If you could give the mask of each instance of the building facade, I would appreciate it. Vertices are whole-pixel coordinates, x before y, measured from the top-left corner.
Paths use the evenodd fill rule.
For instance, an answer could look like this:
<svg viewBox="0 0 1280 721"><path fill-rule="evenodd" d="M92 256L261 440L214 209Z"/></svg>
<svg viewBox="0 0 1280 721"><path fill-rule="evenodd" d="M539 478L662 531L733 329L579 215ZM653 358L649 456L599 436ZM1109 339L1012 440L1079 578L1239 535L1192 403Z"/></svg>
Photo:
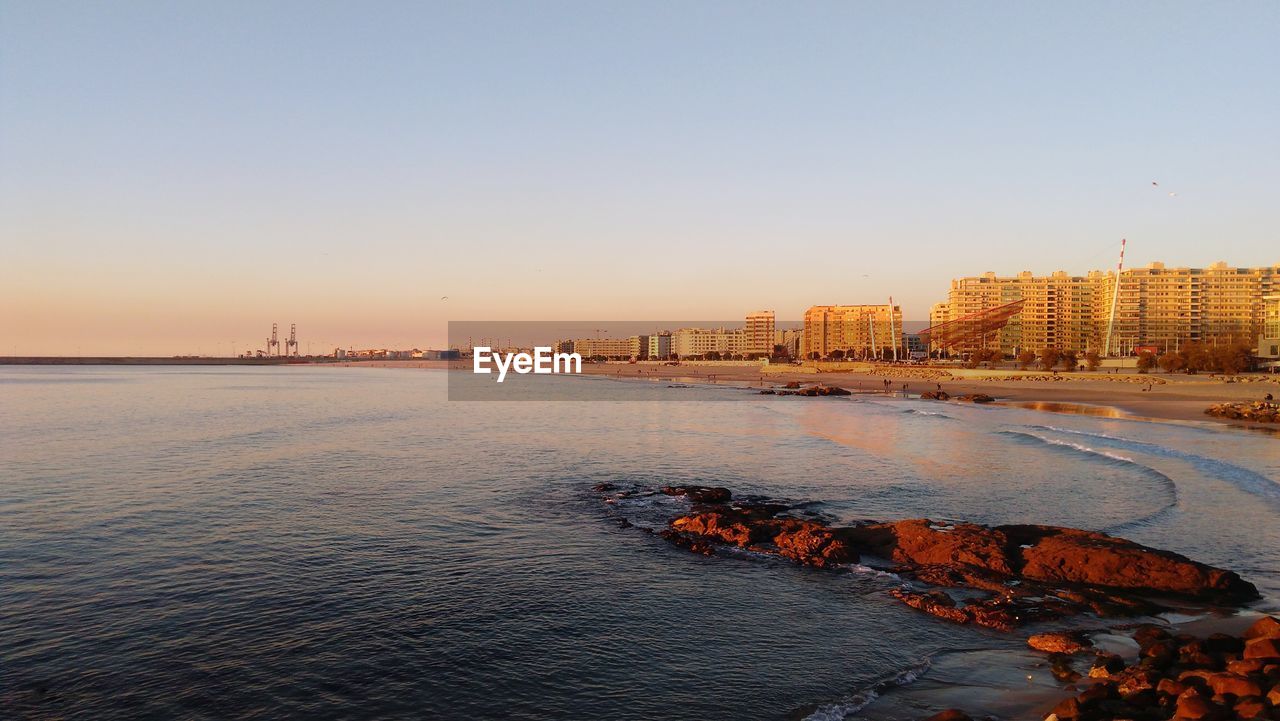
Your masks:
<svg viewBox="0 0 1280 721"><path fill-rule="evenodd" d="M1251 342L1262 332L1265 295L1280 290L1280 265L1261 268L1234 268L1220 262L1203 269L1165 267L1161 262L1142 268L1127 269L1121 273L1109 354L1127 355L1137 346L1156 346L1162 351L1175 349L1188 342L1222 343ZM931 326L1019 300L1025 301L1022 311L1011 319L1005 327L956 351L966 352L984 348L1015 354L1021 350L1050 347L1067 350L1104 352L1113 299L1117 292L1116 272L1093 271L1082 277L1059 271L1048 276L1036 276L1026 270L1016 276L1000 277L993 273L953 280L947 301L934 306L930 314Z"/></svg>
<svg viewBox="0 0 1280 721"><path fill-rule="evenodd" d="M902 348L902 318L900 306L880 305L828 305L811 307L805 312L801 345L802 357L808 359L842 356L848 358L892 357L894 347Z"/></svg>
<svg viewBox="0 0 1280 721"><path fill-rule="evenodd" d="M672 353L672 336L670 332L664 331L663 332L654 334L648 336L648 351L647 358L655 360L666 360L670 358Z"/></svg>
<svg viewBox="0 0 1280 721"><path fill-rule="evenodd" d="M775 337L775 313L771 310L766 310L747 313L745 320L745 353L761 355L772 355Z"/></svg>
<svg viewBox="0 0 1280 721"><path fill-rule="evenodd" d="M682 328L673 333L672 347L675 354L681 358L704 356L712 352L722 355L735 355L745 353L747 346L747 335L744 329L727 330L723 328L714 329L694 328Z"/></svg>
<svg viewBox="0 0 1280 721"><path fill-rule="evenodd" d="M573 340L573 352L577 353L584 359L602 357L608 359L628 359L632 357L633 342L631 338L582 338Z"/></svg>

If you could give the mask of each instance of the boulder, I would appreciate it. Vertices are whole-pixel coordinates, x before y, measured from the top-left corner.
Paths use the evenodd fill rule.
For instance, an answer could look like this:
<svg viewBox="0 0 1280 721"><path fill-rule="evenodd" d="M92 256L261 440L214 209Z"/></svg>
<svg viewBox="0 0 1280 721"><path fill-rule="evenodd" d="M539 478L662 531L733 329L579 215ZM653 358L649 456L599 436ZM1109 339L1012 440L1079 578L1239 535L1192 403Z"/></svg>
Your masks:
<svg viewBox="0 0 1280 721"><path fill-rule="evenodd" d="M1280 659L1280 638L1259 637L1249 640L1246 644L1243 653L1243 658L1248 659Z"/></svg>
<svg viewBox="0 0 1280 721"><path fill-rule="evenodd" d="M773 542L782 556L806 565L826 567L857 562L860 556L841 535L824 525L810 521L796 521L780 524L779 532L773 536Z"/></svg>
<svg viewBox="0 0 1280 721"><path fill-rule="evenodd" d="M928 717L925 721L972 721L971 717L967 714L957 709L949 709Z"/></svg>
<svg viewBox="0 0 1280 721"><path fill-rule="evenodd" d="M727 488L686 485L678 485L676 486L664 486L659 489L661 493L671 496L686 496L692 502L711 504L728 502L733 495Z"/></svg>
<svg viewBox="0 0 1280 721"><path fill-rule="evenodd" d="M1123 539L1092 531L1037 525L1012 525L996 527L1020 548L1021 576L1034 580L1168 594L1219 602L1236 603L1258 598L1257 589L1233 572L1201 564L1175 553L1151 548Z"/></svg>
<svg viewBox="0 0 1280 721"><path fill-rule="evenodd" d="M1273 617L1269 616L1263 616L1246 630L1243 635L1243 639L1251 639L1264 637L1271 638L1275 638L1280 637L1280 621Z"/></svg>
<svg viewBox="0 0 1280 721"><path fill-rule="evenodd" d="M1064 632L1050 632L1030 636L1027 640L1028 645L1033 649L1044 652L1072 655L1092 647L1092 643L1081 634Z"/></svg>

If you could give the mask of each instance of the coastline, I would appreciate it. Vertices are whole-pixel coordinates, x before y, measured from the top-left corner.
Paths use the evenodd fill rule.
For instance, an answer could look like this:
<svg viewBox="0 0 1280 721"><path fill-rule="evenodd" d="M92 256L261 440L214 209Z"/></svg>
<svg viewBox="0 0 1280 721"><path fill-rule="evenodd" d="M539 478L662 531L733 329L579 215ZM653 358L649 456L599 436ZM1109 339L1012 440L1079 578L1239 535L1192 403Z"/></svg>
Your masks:
<svg viewBox="0 0 1280 721"><path fill-rule="evenodd" d="M904 396L916 397L922 392L941 389L953 396L982 393L994 396L1000 404L1045 411L1151 421L1205 422L1268 431L1280 431L1268 424L1211 417L1203 412L1214 403L1261 400L1268 392L1280 397L1280 376L1249 376L1262 379L1249 382L1227 382L1212 377L1154 373L1149 375L1090 372L1062 373L1055 377L1047 373L1012 371L965 373L967 369L889 366L857 371L817 371L789 366L697 365L666 366L656 363L584 364L583 374L638 380L665 380L740 384L746 387L769 388L792 382L833 386L855 391L885 393L884 380L890 380L888 395ZM926 377L933 374L949 374L945 377Z"/></svg>

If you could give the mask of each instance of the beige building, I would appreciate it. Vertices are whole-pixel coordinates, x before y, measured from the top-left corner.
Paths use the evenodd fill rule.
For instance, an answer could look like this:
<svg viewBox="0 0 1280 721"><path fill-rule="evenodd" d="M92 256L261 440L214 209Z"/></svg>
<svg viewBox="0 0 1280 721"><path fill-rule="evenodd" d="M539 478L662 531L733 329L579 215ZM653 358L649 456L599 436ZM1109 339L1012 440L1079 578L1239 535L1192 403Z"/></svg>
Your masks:
<svg viewBox="0 0 1280 721"><path fill-rule="evenodd" d="M1263 330L1258 342L1258 357L1272 363L1280 360L1280 293L1263 297Z"/></svg>
<svg viewBox="0 0 1280 721"><path fill-rule="evenodd" d="M714 352L724 355L735 355L747 352L747 335L744 329L727 330L723 328L712 329L698 328L680 328L672 334L672 352L681 358L705 355Z"/></svg>
<svg viewBox="0 0 1280 721"><path fill-rule="evenodd" d="M634 345L632 338L582 338L573 340L573 352L577 353L584 359L599 357L610 359L616 359L631 358Z"/></svg>
<svg viewBox="0 0 1280 721"><path fill-rule="evenodd" d="M1167 268L1159 262L1143 268L1126 269L1121 275L1110 354L1129 354L1136 346L1158 346L1161 351L1192 341L1212 343L1250 342L1262 332L1264 295L1280 290L1280 265L1264 268L1234 268L1220 262L1203 269ZM1004 328L960 351L986 347L1012 354L1024 349L1051 347L1066 350L1102 352L1116 287L1115 272L1094 271L1085 276L1075 276L1059 271L1048 276L1036 276L1028 271L1007 278L992 273L953 280L947 301L934 306L930 314L931 326L1021 299L1026 303Z"/></svg>
<svg viewBox="0 0 1280 721"><path fill-rule="evenodd" d="M766 310L748 313L745 319L746 353L771 355L773 350L775 335L775 313L771 310Z"/></svg>
<svg viewBox="0 0 1280 721"><path fill-rule="evenodd" d="M900 306L878 305L828 305L811 307L805 312L801 348L802 358L826 358L837 352L845 357L864 358L872 356L891 357L895 346L902 348L902 318Z"/></svg>

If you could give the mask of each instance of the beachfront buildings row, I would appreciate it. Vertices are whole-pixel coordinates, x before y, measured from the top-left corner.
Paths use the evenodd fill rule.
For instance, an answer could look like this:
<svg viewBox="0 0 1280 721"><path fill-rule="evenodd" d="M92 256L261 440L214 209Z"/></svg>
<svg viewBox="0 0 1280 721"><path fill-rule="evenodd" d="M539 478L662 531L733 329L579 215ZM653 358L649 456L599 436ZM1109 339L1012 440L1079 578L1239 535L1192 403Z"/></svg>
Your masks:
<svg viewBox="0 0 1280 721"><path fill-rule="evenodd" d="M1193 341L1212 344L1253 343L1264 334L1265 297L1280 293L1280 265L1255 268L1230 267L1221 261L1206 268L1170 268L1161 263L1122 271L1117 292L1116 272L1093 271L1080 277L1062 271L1039 277L1027 271L1014 276L998 276L993 273L953 280L947 300L932 307L929 322L934 326L1020 300L1025 303L1003 328L965 342L966 347L949 349L964 352L985 348L1015 354L1023 349L1053 348L1127 355L1142 347L1163 353ZM1110 324L1110 348L1104 348Z"/></svg>
<svg viewBox="0 0 1280 721"><path fill-rule="evenodd" d="M773 354L776 341L775 311L765 310L747 314L743 327L731 329L725 327L709 328L689 327L621 338L581 338L559 342L557 349L564 352L575 352L585 358L630 359L635 360L704 357L765 357Z"/></svg>

